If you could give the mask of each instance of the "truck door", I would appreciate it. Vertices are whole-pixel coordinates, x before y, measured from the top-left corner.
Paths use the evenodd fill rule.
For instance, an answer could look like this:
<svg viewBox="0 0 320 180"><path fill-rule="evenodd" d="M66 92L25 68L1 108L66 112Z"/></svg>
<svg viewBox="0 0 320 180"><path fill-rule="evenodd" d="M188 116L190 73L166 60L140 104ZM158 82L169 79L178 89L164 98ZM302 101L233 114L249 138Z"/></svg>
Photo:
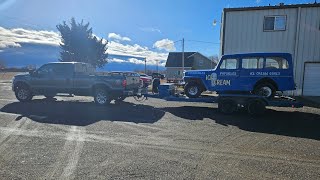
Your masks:
<svg viewBox="0 0 320 180"><path fill-rule="evenodd" d="M73 85L73 89L72 91L76 94L86 94L90 93L92 84L94 83L93 80L93 76L90 76L94 74L94 68L91 66L87 64L81 63L77 63L75 64L74 65L74 72Z"/></svg>
<svg viewBox="0 0 320 180"><path fill-rule="evenodd" d="M220 64L217 69L212 75L212 79L211 84L212 88L216 91L231 91L238 90L239 88L239 81L238 83L240 73L239 64L239 59L235 58L224 58L226 59L222 59Z"/></svg>
<svg viewBox="0 0 320 180"><path fill-rule="evenodd" d="M47 64L42 66L32 75L30 83L32 88L34 92L41 94L46 91L48 90L51 91L54 89L54 86L52 82L53 78L53 64Z"/></svg>
<svg viewBox="0 0 320 180"><path fill-rule="evenodd" d="M71 90L73 82L73 67L74 65L70 63L55 63L53 67L53 74L52 83L56 92L63 93L69 93Z"/></svg>

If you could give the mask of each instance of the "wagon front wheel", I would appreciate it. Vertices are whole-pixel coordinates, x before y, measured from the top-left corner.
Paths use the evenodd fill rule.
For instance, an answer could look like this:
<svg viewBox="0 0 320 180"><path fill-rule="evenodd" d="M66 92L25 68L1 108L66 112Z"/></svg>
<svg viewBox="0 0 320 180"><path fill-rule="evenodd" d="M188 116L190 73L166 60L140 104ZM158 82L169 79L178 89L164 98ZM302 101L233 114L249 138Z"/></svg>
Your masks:
<svg viewBox="0 0 320 180"><path fill-rule="evenodd" d="M201 91L200 85L198 83L190 82L186 84L184 88L185 94L190 98L196 98L200 96L202 92Z"/></svg>

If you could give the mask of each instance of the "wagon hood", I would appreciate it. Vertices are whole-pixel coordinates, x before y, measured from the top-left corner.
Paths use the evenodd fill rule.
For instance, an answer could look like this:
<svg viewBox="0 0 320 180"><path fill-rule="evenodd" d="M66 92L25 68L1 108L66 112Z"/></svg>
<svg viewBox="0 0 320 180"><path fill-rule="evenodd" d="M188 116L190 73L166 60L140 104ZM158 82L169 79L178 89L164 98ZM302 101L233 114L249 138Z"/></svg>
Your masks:
<svg viewBox="0 0 320 180"><path fill-rule="evenodd" d="M185 72L184 75L185 76L206 76L204 75L209 73L207 72L215 72L215 70L209 69L207 70L190 70Z"/></svg>

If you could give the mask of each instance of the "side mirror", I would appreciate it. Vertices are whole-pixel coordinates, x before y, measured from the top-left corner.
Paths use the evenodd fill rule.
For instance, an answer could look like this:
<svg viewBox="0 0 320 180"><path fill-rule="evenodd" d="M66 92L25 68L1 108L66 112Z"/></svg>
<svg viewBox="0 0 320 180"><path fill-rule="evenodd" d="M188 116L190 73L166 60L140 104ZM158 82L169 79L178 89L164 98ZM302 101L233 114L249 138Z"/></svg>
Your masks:
<svg viewBox="0 0 320 180"><path fill-rule="evenodd" d="M31 76L37 76L38 74L38 72L34 70L32 70L29 72Z"/></svg>

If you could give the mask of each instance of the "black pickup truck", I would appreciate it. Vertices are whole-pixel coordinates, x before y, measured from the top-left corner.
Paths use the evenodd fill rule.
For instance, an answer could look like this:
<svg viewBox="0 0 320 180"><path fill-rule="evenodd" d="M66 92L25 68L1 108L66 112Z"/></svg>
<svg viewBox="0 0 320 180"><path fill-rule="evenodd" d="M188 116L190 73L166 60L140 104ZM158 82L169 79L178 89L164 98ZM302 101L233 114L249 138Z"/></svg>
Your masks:
<svg viewBox="0 0 320 180"><path fill-rule="evenodd" d="M96 103L100 105L104 105L110 103L111 100L122 100L128 96L132 96L138 93L140 82L140 77L138 73L131 72L115 73L110 72L97 74L94 69L90 64L75 62L56 62L54 63L49 63L42 66L38 69L28 74L23 74L17 75L13 78L12 89L15 93L17 99L22 102L30 101L35 95L43 95L48 98L52 98L59 93L65 93L83 96L93 96Z"/></svg>

